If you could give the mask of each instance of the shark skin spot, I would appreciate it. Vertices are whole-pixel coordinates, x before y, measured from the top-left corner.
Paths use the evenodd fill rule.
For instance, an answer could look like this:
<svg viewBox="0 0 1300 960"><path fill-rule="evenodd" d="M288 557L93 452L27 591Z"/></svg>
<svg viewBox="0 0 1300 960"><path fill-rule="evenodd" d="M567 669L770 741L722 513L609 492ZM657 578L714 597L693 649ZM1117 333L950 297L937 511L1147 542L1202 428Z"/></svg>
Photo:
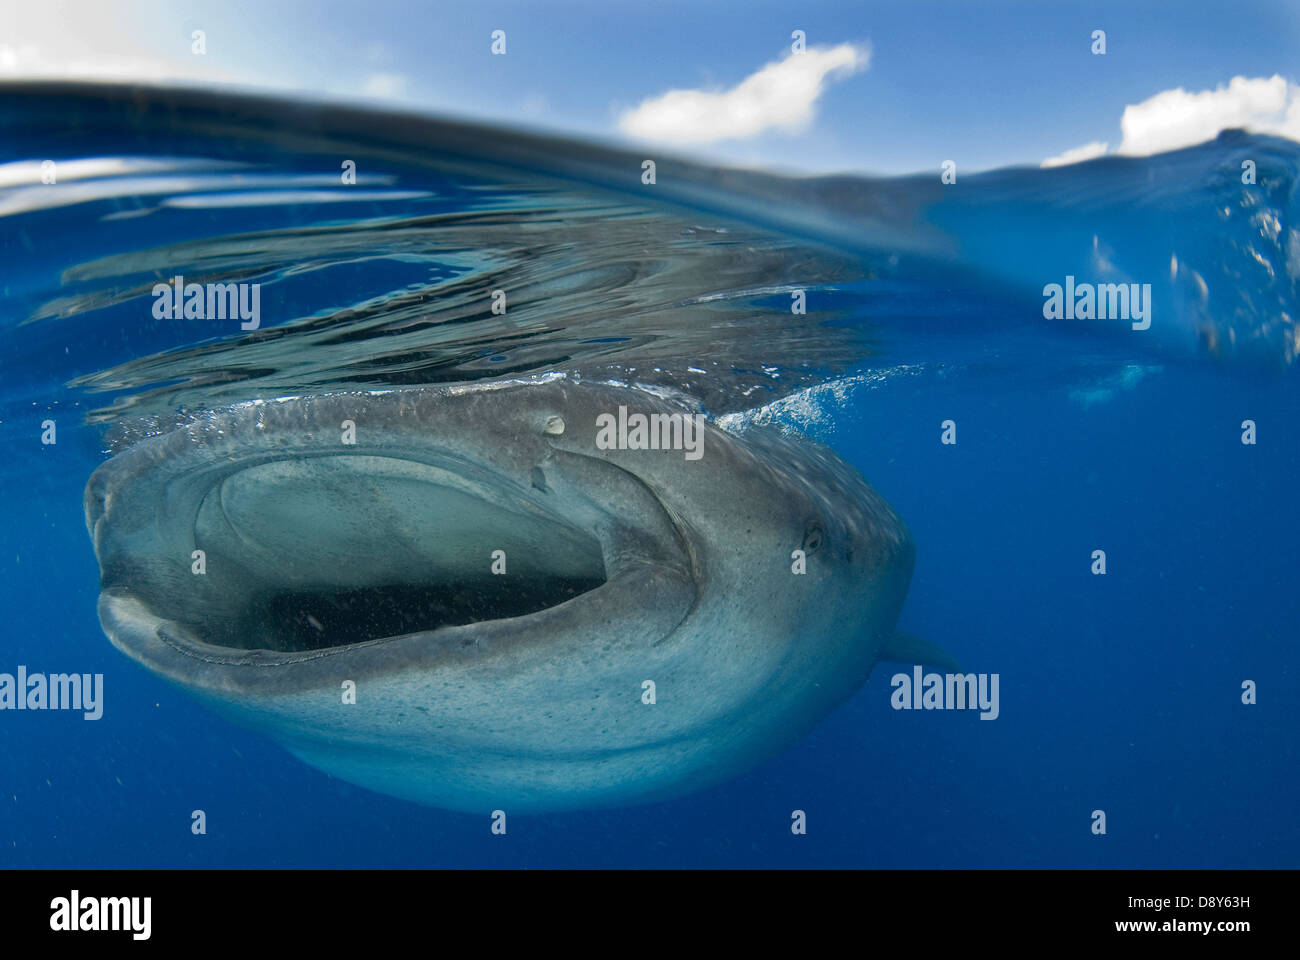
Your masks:
<svg viewBox="0 0 1300 960"><path fill-rule="evenodd" d="M853 693L889 651L913 571L913 543L902 521L858 473L826 448L757 428L736 436L703 422L697 459L672 449L605 449L581 426L625 408L643 414L682 414L672 400L631 386L547 379L288 398L207 411L186 427L146 437L102 464L86 484L85 517L101 571L100 621L116 648L219 713L274 739L307 764L377 792L448 809L542 811L611 807L679 796L737 776L782 751ZM365 691L364 710L338 704L342 679ZM336 428L345 418L368 424L355 443L343 444ZM650 678L661 692L657 708L641 703L641 683ZM206 575L191 572L193 550L206 551ZM794 576L789 557L803 548L806 570ZM499 550L508 566L491 570Z"/></svg>

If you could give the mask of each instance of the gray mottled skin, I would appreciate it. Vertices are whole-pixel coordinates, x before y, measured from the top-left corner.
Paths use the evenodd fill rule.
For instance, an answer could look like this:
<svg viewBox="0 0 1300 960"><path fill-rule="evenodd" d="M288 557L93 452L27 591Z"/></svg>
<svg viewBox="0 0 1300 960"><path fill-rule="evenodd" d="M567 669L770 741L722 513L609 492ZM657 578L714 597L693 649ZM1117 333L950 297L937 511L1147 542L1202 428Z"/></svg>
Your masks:
<svg viewBox="0 0 1300 960"><path fill-rule="evenodd" d="M102 570L100 621L114 644L143 665L281 743L305 761L347 781L423 803L478 812L568 809L633 803L676 795L724 780L768 758L805 732L865 681L891 635L911 577L914 550L904 524L856 472L824 448L772 436L735 436L708 425L698 462L677 451L596 449L596 417L625 405L633 412L681 412L669 402L637 389L556 379L365 394L339 394L243 404L137 444L101 466L90 479L85 498L87 522ZM272 584L341 586L425 581L457 568L487 570L494 537L511 537L508 577L543 569L581 572L602 555L606 585L538 613L308 652L241 650L204 641L220 629L256 629L239 618L251 594ZM466 521L439 544L439 517L402 506L407 492L452 489L448 501ZM791 574L791 552L809 544L806 575ZM207 575L191 573L191 551L207 551ZM356 446L342 444L343 420L356 422ZM356 681L357 704L341 703L345 680ZM644 680L656 682L657 704L641 702ZM564 419L563 433L546 432L552 417Z"/></svg>

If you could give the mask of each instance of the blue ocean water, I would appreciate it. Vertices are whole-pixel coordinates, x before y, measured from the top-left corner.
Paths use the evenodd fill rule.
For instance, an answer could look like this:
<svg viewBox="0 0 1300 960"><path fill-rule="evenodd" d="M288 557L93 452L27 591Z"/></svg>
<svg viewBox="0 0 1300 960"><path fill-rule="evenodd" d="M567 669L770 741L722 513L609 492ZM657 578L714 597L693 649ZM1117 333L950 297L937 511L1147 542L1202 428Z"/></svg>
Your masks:
<svg viewBox="0 0 1300 960"><path fill-rule="evenodd" d="M0 587L6 619L0 671L104 673L104 717L41 710L0 712L0 865L24 867L1295 867L1300 859L1296 569L1297 392L1300 147L1236 133L1176 154L970 176L792 181L659 159L656 184L643 183L641 157L516 133L296 104L170 91L114 92L49 85L0 91L0 263L0 372ZM672 801L624 809L513 817L503 838L480 816L425 808L354 787L302 764L269 740L227 723L114 650L96 623L97 569L81 513L85 479L108 452L208 407L255 397L527 375L548 370L641 383L696 399L725 423L769 422L828 443L860 470L909 524L918 562L900 627L948 648L968 670L1001 676L1000 716L983 722L975 712L892 710L889 664L796 746L740 779ZM179 273L189 280L262 282L261 325L153 317L151 287ZM1127 320L1045 320L1043 287L1067 280L1151 284L1151 328L1135 331ZM493 290L510 291L507 315L489 312ZM207 812L208 834L191 834L192 810ZM807 812L808 834L791 834L793 809ZM807 314L790 312L795 290L806 292ZM1106 551L1107 574L1091 573L1096 549ZM1092 833L1094 810L1106 811L1106 835ZM41 443L45 420L56 422L57 444ZM340 181L345 160L356 162L356 184ZM1258 703L1242 703L1243 682L1254 681ZM955 423L956 444L940 443L945 420Z"/></svg>

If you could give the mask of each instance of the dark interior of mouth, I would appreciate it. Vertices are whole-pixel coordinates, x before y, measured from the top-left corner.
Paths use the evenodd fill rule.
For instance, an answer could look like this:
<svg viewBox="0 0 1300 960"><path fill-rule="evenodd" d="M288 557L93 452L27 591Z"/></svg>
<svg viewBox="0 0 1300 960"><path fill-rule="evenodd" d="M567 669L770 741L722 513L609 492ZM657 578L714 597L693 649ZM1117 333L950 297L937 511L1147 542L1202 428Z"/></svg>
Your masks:
<svg viewBox="0 0 1300 960"><path fill-rule="evenodd" d="M391 637L465 624L523 616L553 607L601 585L602 579L540 577L521 582L495 578L467 582L282 592L259 597L249 606L248 617L262 625L262 629L241 634L260 647L290 652L315 650L375 638ZM241 642L239 635L229 638L236 643Z"/></svg>
<svg viewBox="0 0 1300 960"><path fill-rule="evenodd" d="M257 464L226 477L204 497L195 521L195 541L206 553L207 574L193 579L200 595L164 603L206 643L239 650L311 651L478 622L525 616L568 601L605 583L604 558L598 540L547 507L545 492L523 489L455 463L441 466L368 456L331 456Z"/></svg>

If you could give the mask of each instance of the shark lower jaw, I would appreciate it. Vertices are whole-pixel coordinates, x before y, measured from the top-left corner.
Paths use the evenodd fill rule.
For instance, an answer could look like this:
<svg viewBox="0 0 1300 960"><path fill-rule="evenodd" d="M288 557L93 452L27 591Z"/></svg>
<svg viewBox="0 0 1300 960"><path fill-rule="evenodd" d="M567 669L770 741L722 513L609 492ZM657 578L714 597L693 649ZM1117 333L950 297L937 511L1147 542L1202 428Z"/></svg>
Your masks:
<svg viewBox="0 0 1300 960"><path fill-rule="evenodd" d="M410 459L388 453L336 453L278 458L260 455L242 463L214 463L206 475L172 473L175 484L158 483L153 517L138 516L147 499L137 493L133 510L105 510L93 524L102 566L101 620L116 645L147 666L193 687L209 684L213 668L307 664L324 658L379 662L387 667L472 655L477 648L546 640L559 624L581 619L582 604L644 603L646 598L619 593L643 589L646 570L669 571L677 588L679 623L695 594L684 538L649 489L632 475L592 458L557 453L588 483L594 475L618 490L556 491L566 486L563 463L550 456L522 477L507 476L442 450L424 449ZM638 523L613 511L637 501L647 510ZM117 480L146 487L152 480L147 472ZM204 665L199 678L188 660Z"/></svg>

